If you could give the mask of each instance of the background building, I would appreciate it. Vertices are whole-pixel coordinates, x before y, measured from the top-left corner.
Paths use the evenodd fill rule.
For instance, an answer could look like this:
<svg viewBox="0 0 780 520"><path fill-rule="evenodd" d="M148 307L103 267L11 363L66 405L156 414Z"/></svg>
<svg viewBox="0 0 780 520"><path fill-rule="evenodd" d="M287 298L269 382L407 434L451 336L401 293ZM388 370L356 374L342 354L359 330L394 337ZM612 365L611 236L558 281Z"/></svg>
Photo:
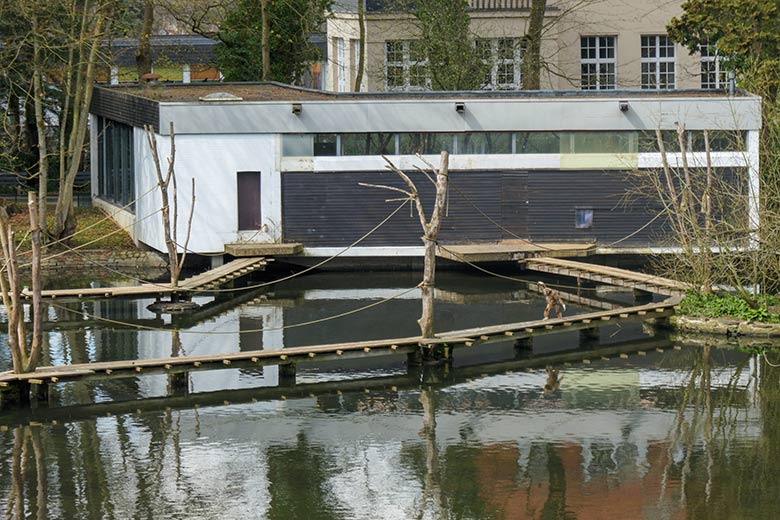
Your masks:
<svg viewBox="0 0 780 520"><path fill-rule="evenodd" d="M672 18L681 14L682 0L659 2L640 0L548 0L541 46L542 68L541 89L713 89L726 87L726 76L714 49L705 49L702 54L690 55L686 49L666 37L666 26ZM365 1L366 63L361 91L404 90L424 90L430 85L425 73L427 63L414 42L420 38L419 24L412 14L395 12L389 9L393 0L340 0L327 24L330 68L326 84L327 90L342 92L353 90L357 71L359 45L358 1ZM521 42L528 28L531 0L470 0L471 35L483 52L490 69L482 86L487 89L516 89L520 86L523 51Z"/></svg>

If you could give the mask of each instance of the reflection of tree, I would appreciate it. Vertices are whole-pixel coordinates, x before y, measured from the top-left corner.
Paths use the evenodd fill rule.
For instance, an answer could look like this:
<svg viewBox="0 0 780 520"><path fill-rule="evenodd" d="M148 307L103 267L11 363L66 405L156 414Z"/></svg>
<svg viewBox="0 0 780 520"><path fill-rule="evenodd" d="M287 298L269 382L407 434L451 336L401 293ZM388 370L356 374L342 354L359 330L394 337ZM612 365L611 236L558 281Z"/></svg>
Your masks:
<svg viewBox="0 0 780 520"><path fill-rule="evenodd" d="M39 520L47 518L47 474L43 448L39 427L19 426L13 432L14 442L11 465L11 482L6 513L6 517L18 519L29 518L35 518ZM32 471L36 472L34 485L29 485Z"/></svg>
<svg viewBox="0 0 780 520"><path fill-rule="evenodd" d="M444 518L448 509L446 499L440 484L440 472L438 446L436 439L436 423L434 394L432 388L428 387L421 390L420 401L423 407L423 427L420 434L425 440L425 475L423 489L422 506L417 518L424 518L430 506L430 512L433 518Z"/></svg>
<svg viewBox="0 0 780 520"><path fill-rule="evenodd" d="M757 379L748 383L756 385L757 401L755 409L739 395L748 389L739 384L751 360L748 355L736 366L724 390L714 389L712 384L713 354L711 347L696 348L689 380L683 391L671 440L668 449L662 492L672 481L679 480L680 496L690 517L714 519L774 517L772 502L777 492L777 461L780 457L780 368L772 367L760 356L753 357L753 362L758 366ZM743 442L746 434L750 435L757 414L761 431L756 442ZM682 454L675 463L672 455L676 451Z"/></svg>
<svg viewBox="0 0 780 520"><path fill-rule="evenodd" d="M268 468L268 479L270 488L271 500L268 519L304 518L308 520L329 520L342 518L344 513L337 503L335 497L329 490L328 482L335 464L329 460L323 449L308 442L304 433L299 433L296 445L289 447L278 445L270 447L267 452Z"/></svg>

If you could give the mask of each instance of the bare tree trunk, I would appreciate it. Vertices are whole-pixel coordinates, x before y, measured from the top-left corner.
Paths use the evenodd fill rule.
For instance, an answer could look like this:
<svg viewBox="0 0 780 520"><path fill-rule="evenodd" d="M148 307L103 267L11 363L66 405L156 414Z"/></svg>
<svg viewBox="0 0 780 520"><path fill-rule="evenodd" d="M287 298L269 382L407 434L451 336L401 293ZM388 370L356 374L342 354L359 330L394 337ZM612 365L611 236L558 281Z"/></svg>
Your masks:
<svg viewBox="0 0 780 520"><path fill-rule="evenodd" d="M73 208L73 186L81 161L81 154L83 150L89 116L88 112L92 97L98 51L101 44L100 38L106 20L104 13L99 12L93 30L90 34L83 27L86 22L82 25L81 38L88 38L90 43L89 54L84 58L82 49L78 54L86 64L83 76L78 78L76 92L73 103L74 121L68 148L67 157L71 160L65 172L65 178L61 180L57 203L55 211L55 221L52 235L59 239L72 235L75 230L76 224ZM84 12L84 20L89 15Z"/></svg>
<svg viewBox="0 0 780 520"><path fill-rule="evenodd" d="M139 82L143 75L152 72L152 62L150 38L153 29L154 17L154 5L153 0L144 0L143 23L140 35L138 39L138 45L135 57Z"/></svg>
<svg viewBox="0 0 780 520"><path fill-rule="evenodd" d="M168 188L174 175L175 151L175 140L174 125L172 121L170 124L170 143L171 151L168 160L168 167L166 173L163 174L158 151L156 140L153 129L149 126L145 126L145 132L155 166L155 170L160 190L162 206L161 210L165 243L168 252L169 266L172 287L177 287L180 272L177 248L171 229L171 220ZM177 195L174 190L173 196L175 201ZM174 221L173 226L177 225Z"/></svg>
<svg viewBox="0 0 780 520"><path fill-rule="evenodd" d="M28 203L30 214L32 249L32 305L31 316L33 324L32 338L28 349L20 276L13 231L10 224L8 214L4 207L0 207L0 242L5 262L5 273L0 278L0 289L8 317L8 345L12 358L14 372L19 373L34 371L40 358L42 341L42 310L40 274L41 232L39 225L37 206L37 194L31 191L28 195Z"/></svg>
<svg viewBox="0 0 780 520"><path fill-rule="evenodd" d="M270 22L268 14L268 10L269 0L260 0L261 4L261 21L262 25L261 32L262 71L261 78L264 82L270 80Z"/></svg>
<svg viewBox="0 0 780 520"><path fill-rule="evenodd" d="M423 279L420 285L422 292L422 310L421 317L418 321L422 337L429 338L434 336L433 316L434 312L434 293L436 258L436 246L437 236L441 225L448 188L448 170L449 152L442 151L438 170L428 163L425 163L436 173L436 193L433 212L430 221L427 220L422 202L414 182L401 170L384 157L390 169L400 176L407 186L409 191L389 186L379 186L362 183L360 185L383 188L402 193L414 202L423 231L424 253L424 268Z"/></svg>
<svg viewBox="0 0 780 520"><path fill-rule="evenodd" d="M532 0L528 25L528 29L524 38L524 45L521 70L522 70L522 75L521 81L523 90L540 90L541 60L541 42L544 17L547 0Z"/></svg>
<svg viewBox="0 0 780 520"><path fill-rule="evenodd" d="M43 306L41 292L41 248L42 236L35 192L29 192L28 197L28 202L31 230L32 254L32 305L31 316L33 323L33 332L28 359L25 368L25 372L34 371L39 362L42 344L42 322ZM22 342L26 344L26 338L20 338Z"/></svg>
<svg viewBox="0 0 780 520"><path fill-rule="evenodd" d="M359 29L358 52L358 60L357 69L354 87L354 92L360 92L363 78L363 72L365 65L366 28L365 27L365 0L358 0L357 10Z"/></svg>
<svg viewBox="0 0 780 520"><path fill-rule="evenodd" d="M46 130L46 124L43 105L45 94L42 83L43 69L39 38L40 36L37 24L37 16L34 12L32 16L33 44L33 89L35 117L38 139L38 153L39 159L38 164L40 220L38 224L41 228L46 229L46 207L48 191L48 148Z"/></svg>

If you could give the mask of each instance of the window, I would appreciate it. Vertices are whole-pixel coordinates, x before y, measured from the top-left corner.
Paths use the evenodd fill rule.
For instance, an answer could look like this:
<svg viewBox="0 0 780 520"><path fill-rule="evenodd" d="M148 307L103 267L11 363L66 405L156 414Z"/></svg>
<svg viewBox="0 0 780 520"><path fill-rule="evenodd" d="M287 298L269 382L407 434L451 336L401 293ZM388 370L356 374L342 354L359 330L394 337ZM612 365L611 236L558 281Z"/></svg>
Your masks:
<svg viewBox="0 0 780 520"><path fill-rule="evenodd" d="M127 210L134 211L135 188L134 183L134 164L133 127L100 117L98 121L98 196L105 200L121 206L128 206Z"/></svg>
<svg viewBox="0 0 780 520"><path fill-rule="evenodd" d="M337 90L340 92L344 92L348 91L347 82L347 68L345 46L345 42L343 38L335 38L337 63L336 62L337 76Z"/></svg>
<svg viewBox="0 0 780 520"><path fill-rule="evenodd" d="M652 36L641 36L641 89L675 89L675 43L666 35L654 35Z"/></svg>
<svg viewBox="0 0 780 520"><path fill-rule="evenodd" d="M490 89L517 89L521 83L521 48L517 40L508 38L500 39L480 39L475 42L478 52L485 66L485 76L483 80L483 88Z"/></svg>
<svg viewBox="0 0 780 520"><path fill-rule="evenodd" d="M604 131L598 132L569 132L561 134L561 144L560 153L565 154L620 154L637 153L638 149L638 136L637 132L627 131L618 131L614 132Z"/></svg>
<svg viewBox="0 0 780 520"><path fill-rule="evenodd" d="M340 134L340 155L344 156L367 155L392 155L396 154L395 134L391 133L361 133L357 134Z"/></svg>
<svg viewBox="0 0 780 520"><path fill-rule="evenodd" d="M701 89L719 89L727 87L727 79L726 72L723 67L723 62L722 58L718 53L717 48L713 45L705 44L700 47L701 59Z"/></svg>
<svg viewBox="0 0 780 520"><path fill-rule="evenodd" d="M428 63L421 42L417 41L387 41L385 45L386 55L385 70L386 90L422 90L431 88L428 76Z"/></svg>
<svg viewBox="0 0 780 520"><path fill-rule="evenodd" d="M457 154L512 154L512 133L494 132L492 133L466 133L457 135Z"/></svg>
<svg viewBox="0 0 780 520"><path fill-rule="evenodd" d="M575 229L587 229L592 228L593 224L593 216L594 212L592 208L579 208L575 210Z"/></svg>
<svg viewBox="0 0 780 520"><path fill-rule="evenodd" d="M581 89L586 90L611 90L616 88L616 36L582 36L581 41Z"/></svg>
<svg viewBox="0 0 780 520"><path fill-rule="evenodd" d="M522 154L533 154L560 153L560 149L561 143L560 134L552 132L520 132L515 134L516 136L515 153Z"/></svg>

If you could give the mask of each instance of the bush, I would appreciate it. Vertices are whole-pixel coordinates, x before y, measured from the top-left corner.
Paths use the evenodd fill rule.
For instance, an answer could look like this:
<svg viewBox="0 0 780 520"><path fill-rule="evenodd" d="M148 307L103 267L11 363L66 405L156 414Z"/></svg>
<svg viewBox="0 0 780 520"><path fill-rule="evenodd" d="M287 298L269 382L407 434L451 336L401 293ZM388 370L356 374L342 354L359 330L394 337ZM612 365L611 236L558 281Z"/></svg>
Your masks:
<svg viewBox="0 0 780 520"><path fill-rule="evenodd" d="M689 293L680 304L680 313L689 316L717 318L722 317L731 317L750 321L780 323L780 315L770 313L765 302L753 307L744 299L736 295L728 293L712 294L701 294ZM777 297L771 298L776 301Z"/></svg>

